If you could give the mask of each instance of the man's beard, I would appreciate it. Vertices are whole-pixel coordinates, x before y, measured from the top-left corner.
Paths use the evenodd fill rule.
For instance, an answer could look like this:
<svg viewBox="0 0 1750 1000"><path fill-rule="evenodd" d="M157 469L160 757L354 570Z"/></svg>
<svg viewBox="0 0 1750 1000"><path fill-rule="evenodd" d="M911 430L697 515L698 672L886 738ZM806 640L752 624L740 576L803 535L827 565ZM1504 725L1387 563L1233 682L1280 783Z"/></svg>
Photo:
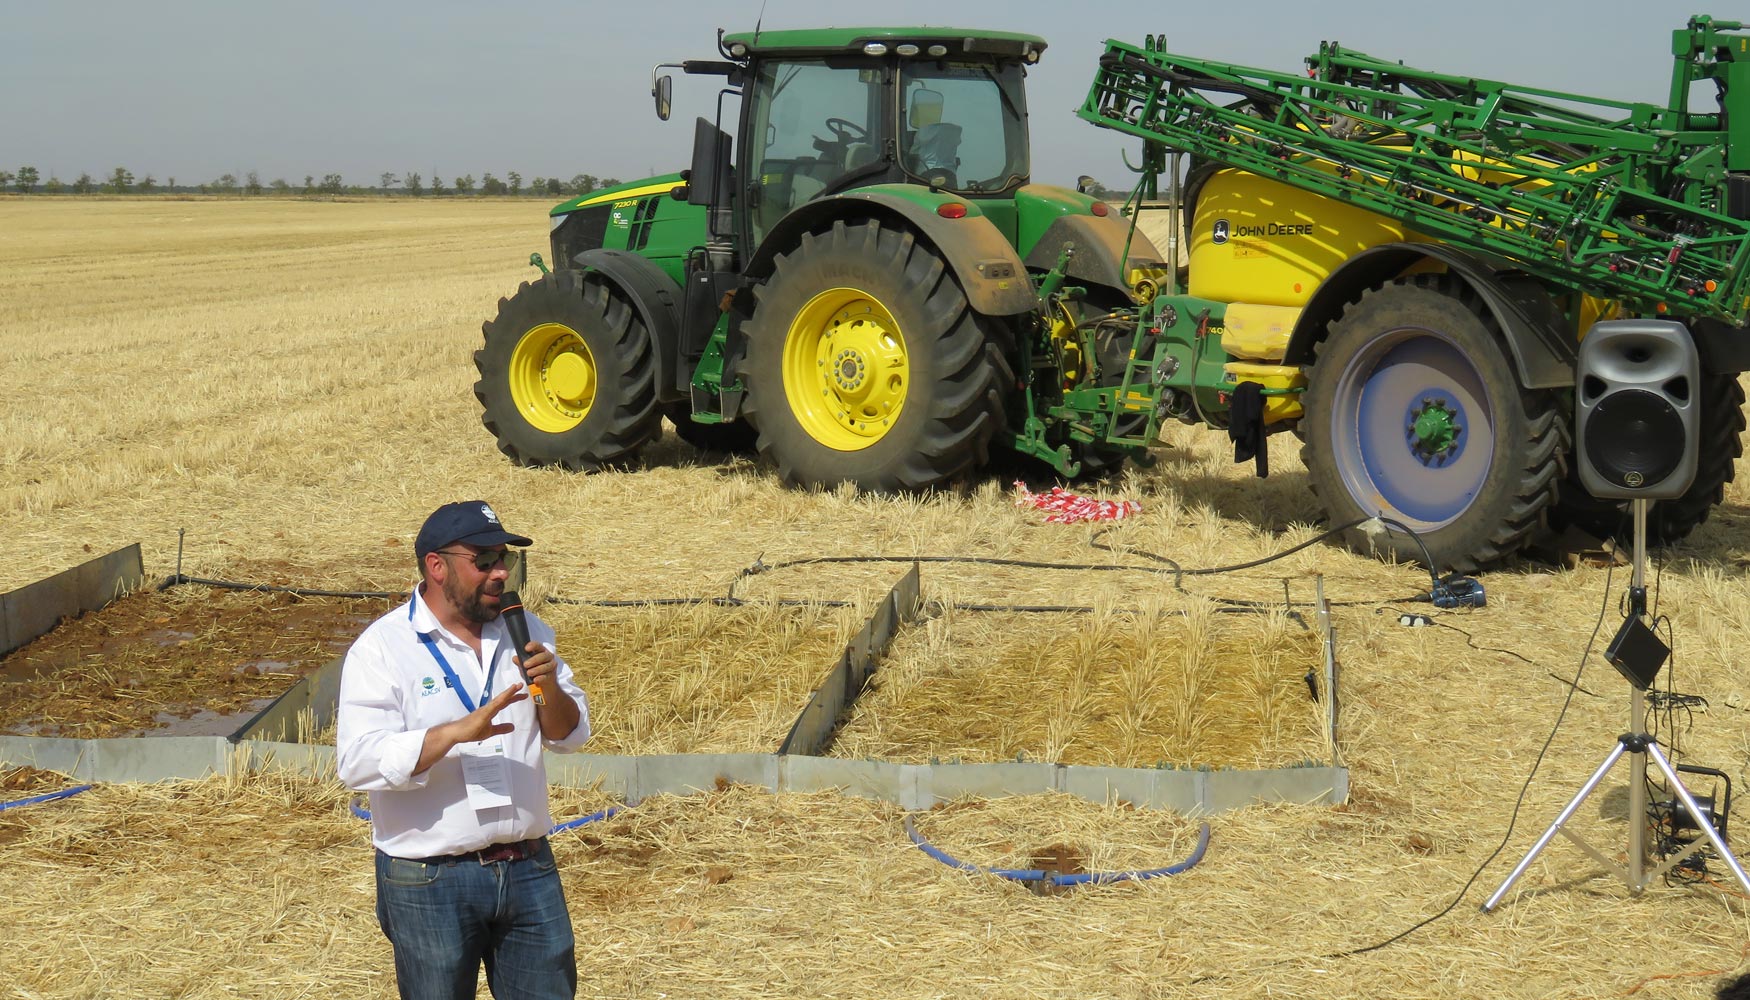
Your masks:
<svg viewBox="0 0 1750 1000"><path fill-rule="evenodd" d="M499 609L489 608L484 605L482 599L487 592L488 581L484 581L472 591L466 591L458 575L453 574L447 577L443 585L444 591L451 604L457 608L465 619L480 624L486 624L499 618Z"/></svg>

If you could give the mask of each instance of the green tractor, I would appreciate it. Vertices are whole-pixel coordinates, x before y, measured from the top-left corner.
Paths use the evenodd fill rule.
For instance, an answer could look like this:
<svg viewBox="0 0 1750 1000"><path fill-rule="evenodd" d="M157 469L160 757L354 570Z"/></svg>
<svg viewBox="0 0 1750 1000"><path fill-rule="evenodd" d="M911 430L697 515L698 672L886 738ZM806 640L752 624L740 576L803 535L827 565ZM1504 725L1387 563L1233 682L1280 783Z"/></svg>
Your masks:
<svg viewBox="0 0 1750 1000"><path fill-rule="evenodd" d="M551 210L553 271L523 285L485 326L475 391L501 450L519 463L591 470L626 461L670 419L684 439L706 449L756 448L790 484L910 491L941 487L976 472L1002 446L1038 457L1063 476L1111 470L1158 429L1152 394L1137 391L1118 405L1138 324L1114 320L1160 284L1165 268L1153 246L1101 202L1079 191L1031 183L1025 75L1047 44L1027 34L936 28L832 28L719 35L720 60L671 64L684 73L723 77L716 122L697 119L691 169L578 197ZM672 77L653 79L658 117L669 118Z"/></svg>
<svg viewBox="0 0 1750 1000"><path fill-rule="evenodd" d="M964 479L1006 449L1067 477L1108 472L1152 443L1167 418L1223 430L1264 468L1267 438L1287 431L1299 439L1314 503L1352 544L1467 572L1508 558L1563 521L1606 536L1624 530L1619 506L1582 488L1573 439L1578 343L1599 325L1648 320L1681 330L1699 358L1699 381L1666 388L1697 400L1702 445L1686 490L1651 507L1653 540L1682 539L1721 501L1742 450L1744 373L1750 356L1750 28L1699 16L1671 37L1672 85L1665 103L1626 103L1417 69L1325 43L1300 73L1259 70L1175 54L1151 35L1142 46L1108 41L1079 117L1143 142L1135 205L1165 201L1168 262L1134 226L1085 193L1030 183L1024 75L1046 44L1032 35L940 29L823 29L720 36L721 61L678 63L682 72L723 77L716 122L697 121L691 170L576 199L552 210L555 271L523 286L485 326L476 392L501 449L519 462L593 469L625 460L669 419L700 447L757 447L789 483L923 491ZM658 116L668 117L671 82L655 79ZM1690 106L1711 83L1719 109Z"/></svg>

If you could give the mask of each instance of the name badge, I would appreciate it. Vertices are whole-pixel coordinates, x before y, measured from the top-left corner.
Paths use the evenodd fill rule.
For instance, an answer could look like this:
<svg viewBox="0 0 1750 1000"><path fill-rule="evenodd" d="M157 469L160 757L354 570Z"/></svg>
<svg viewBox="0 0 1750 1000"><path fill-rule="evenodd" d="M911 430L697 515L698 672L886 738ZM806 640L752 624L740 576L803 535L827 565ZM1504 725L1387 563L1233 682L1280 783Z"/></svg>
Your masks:
<svg viewBox="0 0 1750 1000"><path fill-rule="evenodd" d="M474 743L464 744L459 748L468 800L476 811L513 805L510 795L510 769L503 741L500 737Z"/></svg>

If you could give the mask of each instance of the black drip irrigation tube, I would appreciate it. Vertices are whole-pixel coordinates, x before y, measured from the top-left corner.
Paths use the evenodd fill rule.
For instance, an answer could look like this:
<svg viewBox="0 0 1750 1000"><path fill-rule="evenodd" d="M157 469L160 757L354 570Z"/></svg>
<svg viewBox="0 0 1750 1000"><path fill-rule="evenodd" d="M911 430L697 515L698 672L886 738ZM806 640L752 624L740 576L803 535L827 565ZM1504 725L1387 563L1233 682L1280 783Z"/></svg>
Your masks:
<svg viewBox="0 0 1750 1000"><path fill-rule="evenodd" d="M605 820L616 815L626 807L612 806L580 818L557 824L549 829L548 835L554 834L590 823ZM358 797L354 796L349 802L349 808L353 815L367 822L372 818L370 812L360 806Z"/></svg>
<svg viewBox="0 0 1750 1000"><path fill-rule="evenodd" d="M158 585L157 590L161 592L182 584L196 584L218 589L233 590L246 592L283 593L301 597L365 598L402 599L409 596L409 592L363 591L337 591L257 583L246 583L193 577L177 573L167 577Z"/></svg>
<svg viewBox="0 0 1750 1000"><path fill-rule="evenodd" d="M911 816L907 815L903 821L904 829L915 846L932 858L951 868L970 873L991 874L1011 881L1057 887L1070 887L1088 885L1102 885L1177 875L1195 866L1204 856L1211 836L1208 822L1201 823L1197 843L1188 859L1173 865L1154 869L1111 872L1064 874L1037 869L1013 869L984 867L960 861L928 842L916 829Z"/></svg>
<svg viewBox="0 0 1750 1000"><path fill-rule="evenodd" d="M1373 519L1410 537L1421 547L1434 585L1429 594L1395 599L1400 602L1426 600L1442 586L1421 536L1401 522L1387 518L1364 517L1333 527L1308 540L1268 556L1232 565L1186 569L1170 558L1141 550L1128 551L1157 565L1060 563L997 557L916 555L912 556L863 555L807 557L768 564L760 557L737 573L723 596L672 597L637 599L586 599L549 595L544 600L557 604L608 608L710 605L724 607L772 604L782 606L851 607L855 602L814 599L779 598L768 601L754 601L736 596L736 589L746 578L778 570L811 565L857 563L965 563L1048 570L1145 573L1172 576L1175 590L1188 594L1183 585L1184 577L1219 575L1266 565ZM159 583L160 592L181 584L197 584L214 588L248 592L281 593L302 597L316 597L401 600L409 596L407 591L342 591L192 577L181 573L180 538L177 572ZM1090 606L1052 605L1009 605L954 602L948 609L972 612L1049 613L1088 614L1098 610ZM1228 613L1265 612L1285 608L1293 619L1300 617L1285 592L1283 604L1209 596ZM1111 527L1099 529L1088 542L1093 548L1117 554L1126 553L1100 541ZM1380 601L1331 602L1331 606L1376 604Z"/></svg>
<svg viewBox="0 0 1750 1000"><path fill-rule="evenodd" d="M93 784L85 784L54 792L18 800L0 803L0 811L67 798L91 789Z"/></svg>

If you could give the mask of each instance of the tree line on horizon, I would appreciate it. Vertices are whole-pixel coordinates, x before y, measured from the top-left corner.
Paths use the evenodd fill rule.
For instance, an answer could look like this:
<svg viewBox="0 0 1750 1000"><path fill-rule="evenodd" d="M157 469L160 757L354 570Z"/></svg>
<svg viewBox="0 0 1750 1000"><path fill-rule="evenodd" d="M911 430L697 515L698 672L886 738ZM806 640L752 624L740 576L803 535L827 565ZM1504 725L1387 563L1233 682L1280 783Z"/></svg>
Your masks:
<svg viewBox="0 0 1750 1000"><path fill-rule="evenodd" d="M188 193L232 195L353 195L401 193L410 196L485 195L576 196L622 184L619 179L580 174L568 179L537 177L525 186L522 174L510 170L502 179L487 171L478 181L472 173L454 177L448 187L435 169L428 182L421 173L381 173L376 186L348 185L339 173L305 176L301 186L280 178L263 183L257 171L247 171L241 180L229 172L214 180L193 185L178 185L174 175L161 184L150 172L139 178L124 167L116 167L107 178L98 179L84 172L70 182L52 175L45 181L36 167L26 165L14 171L0 170L0 191L10 188L20 194L80 194L103 193L117 194Z"/></svg>

